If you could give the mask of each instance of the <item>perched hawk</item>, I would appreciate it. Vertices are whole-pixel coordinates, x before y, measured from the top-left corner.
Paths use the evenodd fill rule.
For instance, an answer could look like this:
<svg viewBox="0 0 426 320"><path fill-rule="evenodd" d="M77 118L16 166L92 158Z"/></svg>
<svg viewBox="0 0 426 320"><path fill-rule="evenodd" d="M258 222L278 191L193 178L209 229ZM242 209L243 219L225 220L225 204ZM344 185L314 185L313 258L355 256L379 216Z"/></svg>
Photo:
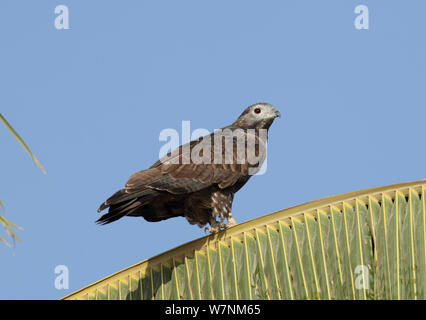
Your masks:
<svg viewBox="0 0 426 320"><path fill-rule="evenodd" d="M231 211L234 194L259 170L266 156L266 143L268 130L276 117L280 117L280 113L271 105L266 103L258 103L248 107L233 124L218 130L209 135L200 138L178 148L153 164L149 169L140 171L132 175L124 187L99 206L98 213L109 207L108 212L95 221L103 225L119 219L124 216L143 217L146 221L154 222L180 216L184 216L192 224L196 224L201 227L210 224L206 230L213 232L235 224Z"/></svg>

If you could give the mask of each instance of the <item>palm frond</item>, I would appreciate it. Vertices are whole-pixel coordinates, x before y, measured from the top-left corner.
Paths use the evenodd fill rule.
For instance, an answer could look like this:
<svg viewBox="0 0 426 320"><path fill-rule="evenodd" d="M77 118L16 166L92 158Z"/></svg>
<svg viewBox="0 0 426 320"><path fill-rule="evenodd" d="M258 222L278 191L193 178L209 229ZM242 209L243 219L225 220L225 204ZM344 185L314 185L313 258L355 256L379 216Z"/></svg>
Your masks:
<svg viewBox="0 0 426 320"><path fill-rule="evenodd" d="M45 175L46 173L46 172L44 168L34 155L26 144L23 140L19 135L7 121L0 112L0 120L7 128L21 145L22 145L25 150L30 156L32 159L41 170Z"/></svg>
<svg viewBox="0 0 426 320"><path fill-rule="evenodd" d="M277 299L426 299L426 180L362 190L317 200L269 214L234 226L228 229L193 241L129 267L67 296L63 299Z"/></svg>
<svg viewBox="0 0 426 320"><path fill-rule="evenodd" d="M2 225L6 232L8 236L12 238L13 242L13 247L15 247L16 241L21 242L21 240L20 239L12 229L13 228L21 230L23 230L23 228L22 228L8 220L2 216L0 214L0 224ZM0 241L4 243L10 247L11 246L4 238L0 236ZM3 204L0 199L0 206L4 211L4 204Z"/></svg>
<svg viewBox="0 0 426 320"><path fill-rule="evenodd" d="M45 175L46 173L44 168L31 151L24 141L3 116L0 112L0 120L12 134L30 156L34 162L41 170ZM12 229L13 227L20 230L24 230L22 228L11 222L2 216L0 214L0 223L4 228L9 237L11 237L13 241L13 247L15 248L16 241L21 242L19 238ZM10 245L4 238L0 236L0 241L4 243L9 246ZM2 201L0 199L0 207L4 212L5 207Z"/></svg>

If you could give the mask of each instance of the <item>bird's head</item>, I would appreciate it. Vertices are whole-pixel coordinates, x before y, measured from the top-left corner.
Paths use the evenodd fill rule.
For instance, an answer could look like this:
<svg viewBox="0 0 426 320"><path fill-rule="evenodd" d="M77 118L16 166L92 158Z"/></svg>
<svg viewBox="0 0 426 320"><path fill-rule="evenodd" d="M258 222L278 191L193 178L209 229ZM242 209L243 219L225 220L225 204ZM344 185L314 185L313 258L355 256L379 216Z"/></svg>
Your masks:
<svg viewBox="0 0 426 320"><path fill-rule="evenodd" d="M280 117L280 112L276 109L271 104L265 103L258 103L247 107L244 111L234 123L234 125L245 129L269 129L275 118Z"/></svg>

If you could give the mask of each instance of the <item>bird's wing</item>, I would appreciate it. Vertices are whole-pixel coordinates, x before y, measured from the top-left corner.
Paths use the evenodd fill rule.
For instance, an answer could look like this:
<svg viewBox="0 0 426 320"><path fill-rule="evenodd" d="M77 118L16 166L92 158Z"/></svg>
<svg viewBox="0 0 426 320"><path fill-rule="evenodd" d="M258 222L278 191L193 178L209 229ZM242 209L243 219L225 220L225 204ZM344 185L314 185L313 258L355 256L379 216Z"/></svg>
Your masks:
<svg viewBox="0 0 426 320"><path fill-rule="evenodd" d="M248 175L249 164L245 161L237 162L237 158L240 156L237 152L237 138L233 137L232 151L229 155L225 155L225 142L219 145L215 143L213 134L203 137L188 144L180 147L158 161L148 169L133 174L127 182L124 190L128 193L136 193L144 189L148 188L161 191L166 191L173 194L182 194L194 192L209 187L215 183L221 189L234 185L241 178ZM198 161L194 160L194 155L204 159L210 159L210 163L203 161ZM208 153L209 158L203 158L202 155ZM231 161L226 161L225 157L232 157Z"/></svg>

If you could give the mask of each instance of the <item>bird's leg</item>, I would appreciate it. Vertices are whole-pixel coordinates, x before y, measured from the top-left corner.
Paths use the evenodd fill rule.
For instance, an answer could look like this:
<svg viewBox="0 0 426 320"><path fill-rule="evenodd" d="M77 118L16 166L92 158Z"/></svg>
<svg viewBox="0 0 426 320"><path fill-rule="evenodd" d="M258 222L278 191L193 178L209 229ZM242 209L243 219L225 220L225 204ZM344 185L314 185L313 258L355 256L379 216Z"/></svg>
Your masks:
<svg viewBox="0 0 426 320"><path fill-rule="evenodd" d="M220 227L218 221L214 218L212 218L209 223L210 223L210 227L206 227L205 230L205 231L209 231L208 232L212 233L216 232L220 230Z"/></svg>
<svg viewBox="0 0 426 320"><path fill-rule="evenodd" d="M233 217L231 216L230 216L227 218L228 222L228 223L226 227L228 228L237 224L237 223Z"/></svg>
<svg viewBox="0 0 426 320"><path fill-rule="evenodd" d="M221 230L226 229L227 226L225 222L223 221L219 221L221 222L218 222L219 227Z"/></svg>
<svg viewBox="0 0 426 320"><path fill-rule="evenodd" d="M220 221L218 223L220 229L225 229L227 226L225 222L225 217L221 212L219 215Z"/></svg>
<svg viewBox="0 0 426 320"><path fill-rule="evenodd" d="M226 226L228 228L237 224L235 220L234 218L233 220L232 213L233 212L229 212L227 215L227 220L228 222Z"/></svg>
<svg viewBox="0 0 426 320"><path fill-rule="evenodd" d="M205 231L209 231L211 233L217 232L221 230L226 228L226 226L225 221L224 223L225 218L223 213L219 211L214 208L211 215L210 222L209 220L210 227L205 228ZM217 217L219 217L219 221L216 220Z"/></svg>
<svg viewBox="0 0 426 320"><path fill-rule="evenodd" d="M206 227L205 230L205 231L209 231L211 233L217 232L221 230L223 230L227 228L227 225L222 218L218 221L214 218L212 218L209 223L210 223L210 227Z"/></svg>

